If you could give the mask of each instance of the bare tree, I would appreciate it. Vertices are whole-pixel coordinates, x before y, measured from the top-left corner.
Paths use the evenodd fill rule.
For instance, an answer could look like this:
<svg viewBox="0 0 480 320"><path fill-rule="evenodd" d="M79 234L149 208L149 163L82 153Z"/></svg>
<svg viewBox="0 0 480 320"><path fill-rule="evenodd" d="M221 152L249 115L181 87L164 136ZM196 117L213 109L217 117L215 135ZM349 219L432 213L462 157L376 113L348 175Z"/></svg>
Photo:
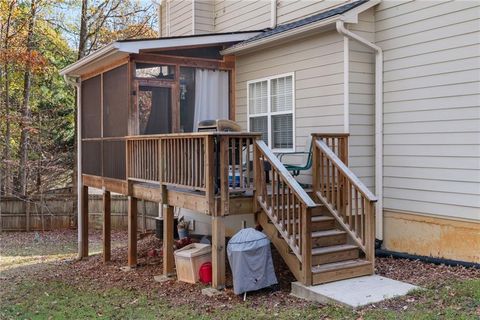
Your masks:
<svg viewBox="0 0 480 320"><path fill-rule="evenodd" d="M32 64L31 57L34 46L34 38L33 40L34 33L36 14L37 11L36 0L31 0L30 9L30 15L28 25L28 32L26 42L26 50L27 62L25 67L24 78L23 100L21 110L21 124L20 122L21 134L20 145L18 157L20 161L18 172L18 184L19 192L22 196L26 196L27 192L27 166L28 154L29 132L31 123L30 106L31 81L32 75Z"/></svg>
<svg viewBox="0 0 480 320"><path fill-rule="evenodd" d="M5 118L5 131L4 138L5 138L3 154L3 170L4 180L2 186L5 194L9 193L11 189L11 172L9 163L11 159L11 138L10 115L10 75L7 54L10 48L10 43L9 43L11 35L10 32L13 12L16 5L16 0L12 0L8 5L8 11L6 20L4 24L5 30L3 37L3 55L2 59L3 63L4 91L4 100Z"/></svg>

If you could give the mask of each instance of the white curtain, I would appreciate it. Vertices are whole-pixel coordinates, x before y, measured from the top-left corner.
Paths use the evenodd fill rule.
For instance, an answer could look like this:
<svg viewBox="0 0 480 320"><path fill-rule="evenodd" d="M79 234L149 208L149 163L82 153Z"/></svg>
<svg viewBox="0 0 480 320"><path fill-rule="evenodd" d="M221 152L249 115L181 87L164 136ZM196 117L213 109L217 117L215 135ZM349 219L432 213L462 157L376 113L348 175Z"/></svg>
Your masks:
<svg viewBox="0 0 480 320"><path fill-rule="evenodd" d="M194 122L193 124L195 133L197 131L199 121L206 120L225 119L229 119L229 90L228 86L229 82L228 71L225 71L196 69L195 74L195 101Z"/></svg>

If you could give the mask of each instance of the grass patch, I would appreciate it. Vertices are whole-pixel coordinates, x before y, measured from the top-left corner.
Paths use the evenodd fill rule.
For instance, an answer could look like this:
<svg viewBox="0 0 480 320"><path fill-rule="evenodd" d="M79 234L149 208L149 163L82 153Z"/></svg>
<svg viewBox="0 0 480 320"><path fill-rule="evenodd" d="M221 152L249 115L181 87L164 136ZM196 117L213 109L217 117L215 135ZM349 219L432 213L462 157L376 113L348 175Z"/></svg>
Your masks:
<svg viewBox="0 0 480 320"><path fill-rule="evenodd" d="M197 306L185 305L170 305L158 298L149 298L144 294L133 291L114 289L102 291L75 288L61 282L24 282L10 289L2 298L0 304L0 318L5 319L90 319L94 318L115 319L273 319L355 319L361 318L370 319L478 319L480 308L480 280L471 280L463 282L458 282L438 290L429 289L415 292L408 297L386 306L353 311L347 308L332 306L323 307L312 305L304 309L294 308L274 308L270 310L262 308L253 308L249 301L244 304L225 306L220 306L202 311Z"/></svg>

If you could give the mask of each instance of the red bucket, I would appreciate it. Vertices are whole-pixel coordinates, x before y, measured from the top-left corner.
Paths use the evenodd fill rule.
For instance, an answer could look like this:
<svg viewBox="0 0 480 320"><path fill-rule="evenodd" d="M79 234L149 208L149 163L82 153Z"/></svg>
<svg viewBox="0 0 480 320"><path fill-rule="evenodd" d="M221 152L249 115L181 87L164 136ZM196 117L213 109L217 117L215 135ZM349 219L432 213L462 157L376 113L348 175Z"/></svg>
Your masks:
<svg viewBox="0 0 480 320"><path fill-rule="evenodd" d="M199 278L202 283L207 284L212 282L212 266L211 262L206 262L202 264L199 270Z"/></svg>

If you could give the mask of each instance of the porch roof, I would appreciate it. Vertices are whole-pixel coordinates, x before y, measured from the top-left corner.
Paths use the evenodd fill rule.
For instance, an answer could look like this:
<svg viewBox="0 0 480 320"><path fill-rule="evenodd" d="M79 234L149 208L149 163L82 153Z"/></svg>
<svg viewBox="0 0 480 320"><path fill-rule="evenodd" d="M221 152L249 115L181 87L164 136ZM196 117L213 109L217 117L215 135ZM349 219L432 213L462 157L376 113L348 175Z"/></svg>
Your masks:
<svg viewBox="0 0 480 320"><path fill-rule="evenodd" d="M282 40L289 40L294 37L309 35L314 32L333 29L336 22L340 20L349 23L358 23L358 14L378 4L381 0L357 0L319 13L306 18L289 23L279 25L273 29L269 29L257 35L236 44L222 51L224 55L229 54L250 52L269 45L273 43L277 44Z"/></svg>
<svg viewBox="0 0 480 320"><path fill-rule="evenodd" d="M120 59L128 57L131 54L136 54L143 50L150 50L172 48L179 48L191 46L206 46L218 44L234 44L252 37L259 35L261 31L247 31L243 32L222 33L212 34L172 37L125 40L120 40L113 42L106 46L86 56L74 63L61 70L59 74L76 77L81 75L110 64Z"/></svg>

